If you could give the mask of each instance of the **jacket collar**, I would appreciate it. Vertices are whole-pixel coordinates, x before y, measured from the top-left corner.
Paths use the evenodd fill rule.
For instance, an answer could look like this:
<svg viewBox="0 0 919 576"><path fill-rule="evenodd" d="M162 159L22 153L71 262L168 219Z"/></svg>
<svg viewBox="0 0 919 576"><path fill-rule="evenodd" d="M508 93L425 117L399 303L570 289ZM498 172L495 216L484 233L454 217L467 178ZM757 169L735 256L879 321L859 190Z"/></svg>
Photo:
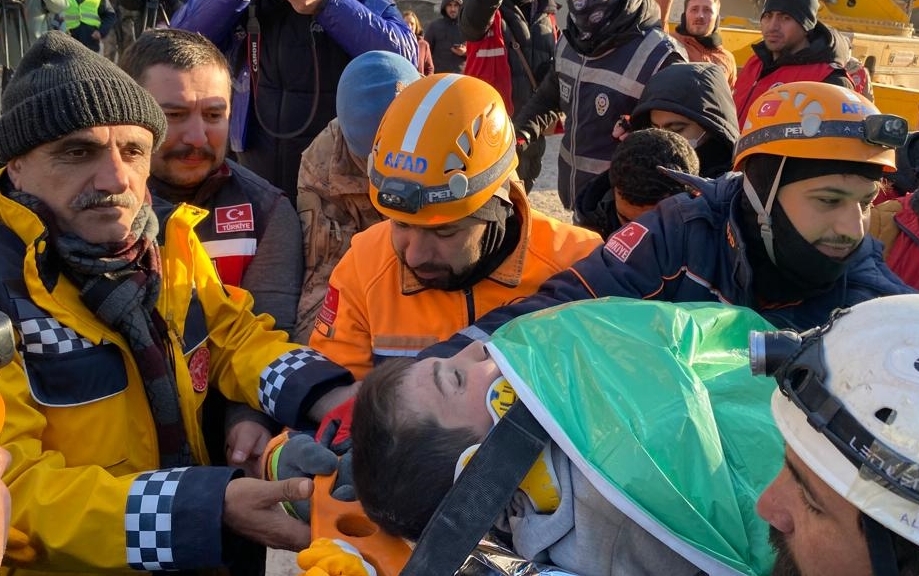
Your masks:
<svg viewBox="0 0 919 576"><path fill-rule="evenodd" d="M510 180L510 199L514 207L514 216L520 223L520 237L517 245L514 250L487 278L504 286L515 287L519 285L522 279L532 226L531 209L525 192L521 184L514 180ZM409 270L405 265L400 263L400 272L402 293L408 295L427 290Z"/></svg>

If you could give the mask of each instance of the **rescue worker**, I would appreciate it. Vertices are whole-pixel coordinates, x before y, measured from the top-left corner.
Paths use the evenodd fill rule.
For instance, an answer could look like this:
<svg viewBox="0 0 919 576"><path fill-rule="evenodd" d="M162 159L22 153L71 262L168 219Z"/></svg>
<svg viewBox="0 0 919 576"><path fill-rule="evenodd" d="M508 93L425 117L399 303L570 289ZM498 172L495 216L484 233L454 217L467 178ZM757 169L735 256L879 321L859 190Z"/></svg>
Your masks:
<svg viewBox="0 0 919 576"><path fill-rule="evenodd" d="M304 277L298 303L295 336L296 341L307 344L326 293L330 275L350 246L353 235L385 219L374 207L368 194L369 181L367 160L383 114L398 93L421 76L409 61L397 54L376 50L359 55L347 65L340 78L336 97L339 113L302 153L298 181L297 210L303 237Z"/></svg>
<svg viewBox="0 0 919 576"><path fill-rule="evenodd" d="M479 79L453 74L436 74L418 80L406 87L395 99L383 117L369 159L370 201L387 219L354 236L351 247L333 271L324 303L318 315L309 345L349 370L359 381L377 362L392 356L411 356L471 323L491 309L533 292L544 280L589 253L601 243L597 234L556 220L531 209L519 181L513 177L516 164L513 128L498 91Z"/></svg>
<svg viewBox="0 0 919 576"><path fill-rule="evenodd" d="M361 379L377 364L391 357L409 357L475 321L489 310L532 293L545 279L588 254L602 242L595 232L557 221L530 208L521 184L514 176L516 159L512 125L499 92L480 79L456 74L437 74L416 80L395 97L379 124L368 161L371 203L386 219L355 235L347 252L331 273L327 293L310 338L310 346ZM264 458L266 479L283 479L292 473L328 473L337 463L334 453L347 452L352 403L350 399L328 413L316 434L317 442L305 434L282 434L270 443ZM308 503L292 503L292 509L301 517L308 516ZM339 478L349 475L350 463L343 457Z"/></svg>
<svg viewBox="0 0 919 576"><path fill-rule="evenodd" d="M168 129L164 142L153 155L148 186L152 194L175 204L183 202L206 209L209 214L196 225L196 233L211 257L223 282L243 288L253 295L253 312L270 314L275 321L275 328L293 334L303 268L302 245L296 213L281 191L253 172L226 158L229 127L230 93L230 73L225 57L211 42L199 34L173 29L155 29L144 32L120 60L119 65L157 100L167 117Z"/></svg>
<svg viewBox="0 0 919 576"><path fill-rule="evenodd" d="M166 136L167 120L154 99L114 64L60 32L52 31L33 44L3 94L0 121L0 262L0 310L11 317L18 337L13 361L0 369L7 414L0 441L13 457L4 479L12 492L12 526L26 534L36 559L13 568L19 575L204 569L233 564L248 542L296 550L309 543L309 526L284 515L277 502L310 496L311 483L301 478L274 484L240 476L240 470L209 465L199 413L212 385L230 400L245 403L290 426L306 427L351 393L350 376L310 350L290 343L266 316L253 316L249 294L222 283L193 228L205 215L202 209L152 201L146 186L152 153Z"/></svg>
<svg viewBox="0 0 919 576"><path fill-rule="evenodd" d="M753 54L743 67L734 86L734 98L739 124L742 128L751 103L764 92L777 84L798 81L820 81L854 89L854 85L845 68L850 52L847 40L836 30L817 20L818 0L765 0L760 19L760 26L763 33L763 40L752 45Z"/></svg>
<svg viewBox="0 0 919 576"><path fill-rule="evenodd" d="M718 301L753 308L778 327L805 329L825 322L832 310L880 296L913 292L883 262L879 242L866 234L868 213L883 174L895 169L895 147L902 145L908 132L905 119L880 113L873 104L850 90L824 83L798 82L778 86L757 98L737 144L734 170L714 181L673 174L701 191L699 196L678 195L665 200L610 236L604 246L545 283L536 295L490 313L446 343L425 351L421 356L443 356L459 350L472 339L482 339L513 317L568 301L607 296L621 296L672 301Z"/></svg>
<svg viewBox="0 0 919 576"><path fill-rule="evenodd" d="M131 77L152 94L167 116L168 128L164 142L153 155L148 187L153 195L177 205L183 202L206 209L208 214L196 225L196 233L210 256L223 283L246 289L253 296L253 313L268 313L274 320L274 328L293 336L303 265L301 240L295 211L281 191L251 171L226 158L228 139L231 84L228 64L221 51L202 35L175 29L154 29L144 32L125 53L118 63ZM281 428L268 417L241 404L216 401L208 407L217 422L224 416L224 427L215 426L213 443L226 451L225 458L216 460L245 468L249 476L258 477L258 461L266 444ZM233 436L224 438L223 427L235 431Z"/></svg>
<svg viewBox="0 0 919 576"><path fill-rule="evenodd" d="M775 574L831 574L843 576L893 576L919 573L919 492L915 483L919 459L916 424L919 420L919 372L914 362L919 355L919 296L909 295L875 299L841 311L825 326L794 336L773 333L752 338L751 359L754 370L774 376L779 385L772 397L772 416L786 443L784 467L758 501L757 512L772 525L770 539L776 550Z"/></svg>

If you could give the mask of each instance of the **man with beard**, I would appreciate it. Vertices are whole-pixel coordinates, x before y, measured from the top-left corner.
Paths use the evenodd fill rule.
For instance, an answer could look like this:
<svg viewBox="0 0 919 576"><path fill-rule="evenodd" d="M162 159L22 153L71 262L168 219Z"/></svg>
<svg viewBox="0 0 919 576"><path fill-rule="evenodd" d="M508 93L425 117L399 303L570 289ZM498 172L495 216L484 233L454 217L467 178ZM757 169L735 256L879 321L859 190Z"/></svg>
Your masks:
<svg viewBox="0 0 919 576"><path fill-rule="evenodd" d="M729 85L733 88L737 77L737 66L733 54L722 45L721 37L717 30L719 21L721 4L720 0L686 0L680 23L671 35L681 42L686 50L689 61L694 62L708 62L716 64L722 68L727 76Z"/></svg>
<svg viewBox="0 0 919 576"><path fill-rule="evenodd" d="M369 159L370 200L387 219L354 236L350 248L332 272L327 293L309 345L348 369L359 380L379 361L393 356L411 356L471 323L491 309L532 293L544 280L589 253L601 243L597 234L556 220L531 210L521 184L515 178L516 157L513 128L498 92L484 81L463 75L435 74L408 85L395 99L382 119Z"/></svg>
<svg viewBox="0 0 919 576"><path fill-rule="evenodd" d="M199 34L173 29L148 30L126 51L119 65L153 96L166 114L168 129L164 142L153 156L148 186L154 195L175 204L183 202L206 209L209 213L195 228L224 283L244 288L253 295L255 313L267 313L275 319L275 328L293 333L303 270L302 245L298 216L281 191L251 171L226 158L229 127L230 93L230 73L225 57L211 42Z"/></svg>
<svg viewBox="0 0 919 576"><path fill-rule="evenodd" d="M759 499L756 512L770 524L770 539L777 553L773 572L775 576L818 575L851 576L914 576L919 573L919 490L917 486L918 455L916 423L919 419L919 371L914 363L919 354L919 296L910 295L876 299L839 312L828 325L801 335L771 334L772 338L751 338L762 346L758 371L774 376L780 386L772 395L772 414L786 444L784 467Z"/></svg>
<svg viewBox="0 0 919 576"><path fill-rule="evenodd" d="M440 9L441 17L431 22L427 27L424 38L430 46L435 73L462 73L466 59L466 44L458 23L458 18L462 4L462 0L442 0Z"/></svg>
<svg viewBox="0 0 919 576"><path fill-rule="evenodd" d="M826 322L832 310L880 296L914 292L884 265L879 242L866 234L871 202L877 195L883 173L895 170L895 148L905 141L908 123L902 118L881 113L865 98L845 88L817 82L798 82L781 85L758 97L737 143L734 170L712 181L678 173L671 175L701 191L697 197L683 194L668 198L610 236L604 246L544 283L535 295L490 313L448 341L423 352L420 357L451 355L473 340L482 340L513 317L566 302L609 295L677 302L716 301L753 308L777 327L807 329Z"/></svg>
<svg viewBox="0 0 919 576"><path fill-rule="evenodd" d="M146 186L152 153L165 137L168 123L156 101L117 66L61 32L50 31L31 46L2 95L0 122L0 298L0 310L12 318L16 340L12 362L0 368L6 414L0 442L13 458L3 478L12 491L12 523L38 551L33 561L13 568L18 574L195 571L235 564L247 541L294 550L309 544L309 526L286 515L277 502L309 497L312 485L304 478L274 484L240 476L240 470L213 464L202 428L201 410L213 392L258 409L289 426L308 427L351 392L349 375L312 351L288 342L267 316L252 314L250 296L240 289L224 285L193 229L204 211L151 198Z"/></svg>
<svg viewBox="0 0 919 576"><path fill-rule="evenodd" d="M817 20L818 0L765 0L760 22L764 40L752 45L753 54L741 70L734 88L734 99L737 111L739 125L743 127L751 102L768 89L778 84L797 81L813 81L824 82L854 89L854 84L845 69L849 56L848 42L839 32Z"/></svg>

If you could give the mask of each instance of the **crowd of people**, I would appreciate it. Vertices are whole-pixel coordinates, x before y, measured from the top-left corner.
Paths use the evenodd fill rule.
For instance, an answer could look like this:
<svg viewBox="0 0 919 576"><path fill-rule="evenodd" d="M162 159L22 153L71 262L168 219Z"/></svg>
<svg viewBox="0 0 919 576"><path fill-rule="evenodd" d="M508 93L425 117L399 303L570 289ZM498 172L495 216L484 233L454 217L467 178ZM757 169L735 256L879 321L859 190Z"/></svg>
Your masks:
<svg viewBox="0 0 919 576"><path fill-rule="evenodd" d="M0 319L10 317L16 342L0 364L0 459L7 554L0 574L151 572L264 574L266 547L310 551L303 567L331 575L370 575L358 549L313 538L308 519L313 476L336 471L364 506L368 516L394 535L417 541L452 486L466 448L487 441L503 415L492 410L502 374L489 339L519 317L577 301L614 297L679 306L706 303L716 314L740 306L766 330L749 361L778 382L767 427L786 443L774 483L752 483L762 495L741 519L769 537L777 574L919 575L919 454L913 432L919 393L919 199L919 140L906 121L876 108L864 70L853 65L845 38L818 19L818 0L764 0L761 40L740 70L718 34L720 0L687 0L673 30L665 25L671 3L646 0L569 0L564 23L553 0L442 0L439 19L426 23L391 0L188 0L159 27L149 4L87 0L59 7L60 29L38 32L0 96ZM527 492L491 535L525 558L581 574L699 573L709 566L602 494L556 437L546 450L549 503ZM564 223L531 207L527 195L546 162L558 162L558 195L574 223ZM583 367L583 376L642 363L642 347ZM560 331L538 345L565 351L572 337ZM558 158L545 157L546 137L563 131ZM704 485L700 467L685 463L688 479ZM590 327L584 342L603 339L603 327ZM548 383L578 377L549 371ZM723 429L719 441L730 445L735 429ZM101 47L117 34L116 55ZM597 309L616 317L616 302Z"/></svg>

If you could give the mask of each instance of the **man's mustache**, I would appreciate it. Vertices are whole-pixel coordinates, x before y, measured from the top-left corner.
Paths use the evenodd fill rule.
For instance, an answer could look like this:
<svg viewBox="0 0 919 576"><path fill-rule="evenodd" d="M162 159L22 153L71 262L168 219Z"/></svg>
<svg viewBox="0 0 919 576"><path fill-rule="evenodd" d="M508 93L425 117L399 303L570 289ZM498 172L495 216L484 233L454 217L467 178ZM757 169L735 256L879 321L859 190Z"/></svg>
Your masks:
<svg viewBox="0 0 919 576"><path fill-rule="evenodd" d="M192 147L182 147L173 149L163 154L163 159L178 159L182 160L194 158L199 159L215 160L216 156L215 152L209 148L205 147L200 148Z"/></svg>
<svg viewBox="0 0 919 576"><path fill-rule="evenodd" d="M131 209L137 207L137 200L134 195L126 193L122 194L111 194L93 191L95 192L80 193L70 204L71 209L76 210L82 210L96 208L102 208L115 207Z"/></svg>

